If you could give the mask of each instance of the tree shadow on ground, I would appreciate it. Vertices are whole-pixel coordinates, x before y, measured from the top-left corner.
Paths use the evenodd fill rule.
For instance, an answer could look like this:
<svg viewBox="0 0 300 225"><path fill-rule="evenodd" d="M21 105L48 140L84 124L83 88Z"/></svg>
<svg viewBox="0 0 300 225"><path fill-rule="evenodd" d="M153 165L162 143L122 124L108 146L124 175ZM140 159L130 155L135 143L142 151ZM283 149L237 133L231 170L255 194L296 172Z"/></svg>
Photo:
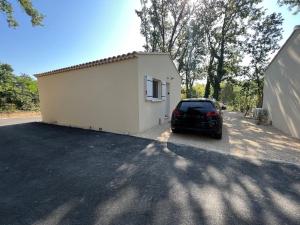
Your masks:
<svg viewBox="0 0 300 225"><path fill-rule="evenodd" d="M250 161L190 147L164 143L129 136L35 123L0 127L0 224L111 224L179 224L297 224L300 220L300 168L296 165L263 161Z"/></svg>
<svg viewBox="0 0 300 225"><path fill-rule="evenodd" d="M244 118L241 113L233 112L227 112L226 115L224 124L230 132L230 153L241 156L261 158L286 161L298 164L300 163L300 141L296 139L286 135L274 127L266 125L257 125L254 119Z"/></svg>

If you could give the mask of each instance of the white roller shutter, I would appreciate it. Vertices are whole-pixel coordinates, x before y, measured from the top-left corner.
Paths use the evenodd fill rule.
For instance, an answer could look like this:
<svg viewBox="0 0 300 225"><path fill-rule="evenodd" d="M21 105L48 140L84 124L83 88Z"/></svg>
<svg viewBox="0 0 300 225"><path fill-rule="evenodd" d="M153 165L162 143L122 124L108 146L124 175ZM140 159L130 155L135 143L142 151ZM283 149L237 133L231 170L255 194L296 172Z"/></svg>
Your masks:
<svg viewBox="0 0 300 225"><path fill-rule="evenodd" d="M153 78L151 76L147 75L146 77L145 75L145 94L146 100L150 100L150 102L153 98Z"/></svg>
<svg viewBox="0 0 300 225"><path fill-rule="evenodd" d="M162 100L166 100L167 90L166 86L166 82L164 81L162 81L162 89L161 98Z"/></svg>

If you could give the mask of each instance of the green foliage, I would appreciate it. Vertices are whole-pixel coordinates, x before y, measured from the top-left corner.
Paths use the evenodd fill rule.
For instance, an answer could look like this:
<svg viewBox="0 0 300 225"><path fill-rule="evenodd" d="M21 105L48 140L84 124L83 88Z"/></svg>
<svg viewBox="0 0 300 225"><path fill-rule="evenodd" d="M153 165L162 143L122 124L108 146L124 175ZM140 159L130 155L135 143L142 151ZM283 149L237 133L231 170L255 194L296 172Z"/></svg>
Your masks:
<svg viewBox="0 0 300 225"><path fill-rule="evenodd" d="M178 70L182 77L183 84L185 84L185 92L188 97L191 97L192 93L192 87L195 80L200 79L203 75L203 70L205 50L205 42L202 28L197 20L193 17L196 7L190 0L141 0L141 9L136 11L137 15L140 19L141 23L141 33L145 39L145 43L144 47L146 51L151 52L159 51L160 52L170 52L172 59L178 64Z"/></svg>
<svg viewBox="0 0 300 225"><path fill-rule="evenodd" d="M222 81L230 79L235 76L239 71L239 65L243 58L241 47L243 45L243 41L248 31L248 27L252 22L253 18L257 16L261 10L258 4L262 1L260 0L201 0L200 9L197 15L198 19L204 27L207 42L208 52L208 60L207 75L209 78L209 85L211 85L213 89L213 97L218 100L219 100L221 88L220 86ZM208 87L206 92L209 92Z"/></svg>
<svg viewBox="0 0 300 225"><path fill-rule="evenodd" d="M176 53L175 45L176 46L177 39L182 35L183 29L187 24L191 13L191 8L188 0L183 0L141 0L141 10L136 10L136 15L140 18L141 22L141 33L145 38L145 43L144 47L146 51L153 52L159 51L162 52L170 52L174 60Z"/></svg>
<svg viewBox="0 0 300 225"><path fill-rule="evenodd" d="M141 9L136 12L141 21L141 33L145 38L145 50L150 52L154 51L165 52L169 52L172 58L175 62L182 78L182 84L186 86L184 92L186 97L194 97L195 94L193 86L196 81L206 77L207 81L204 96L208 97L212 95L216 100L220 100L221 89L221 85L223 81L231 82L235 80L239 81L243 80L257 85L251 86L256 89L256 94L261 101L256 104L260 105L262 100L263 72L269 60L269 56L278 48L278 43L281 38L281 31L282 19L280 15L274 13L267 16L265 9L261 5L262 0L196 0L192 1L188 0L141 0ZM250 58L251 63L244 61ZM244 64L248 64L247 68Z"/></svg>
<svg viewBox="0 0 300 225"><path fill-rule="evenodd" d="M197 20L193 20L183 29L184 31L182 37L179 38L178 42L178 46L177 53L178 57L176 60L178 64L178 70L183 78L183 82L185 85L186 93L187 97L193 97L194 93L193 92L193 85L195 81L200 79L205 76L205 69L204 67L206 50L205 52L206 45L205 47L204 30L198 24Z"/></svg>
<svg viewBox="0 0 300 225"><path fill-rule="evenodd" d="M281 27L283 20L280 14L273 13L269 15L265 15L265 12L262 11L260 17L253 22L251 27L252 33L248 35L245 48L245 53L250 57L250 63L244 70L245 79L252 83L253 92L255 92L258 98L257 107L262 107L263 92L263 88L264 72L266 69L270 60L270 55L280 48L278 43L282 37L282 29Z"/></svg>
<svg viewBox="0 0 300 225"><path fill-rule="evenodd" d="M282 37L282 31L281 26L283 21L281 15L274 13L267 15L264 10L260 10L253 19L248 31L244 36L245 39L240 52L251 61L246 66L238 64L236 67L232 65L233 74L237 75L229 77L220 85L221 93L221 100L228 105L230 109L244 112L256 107L262 107L264 76L264 72L270 60L270 56L280 47L278 43ZM225 66L227 73L229 69Z"/></svg>
<svg viewBox="0 0 300 225"><path fill-rule="evenodd" d="M194 85L193 88L193 92L194 96L200 98L200 97L204 97L205 89L205 85L203 84L198 83Z"/></svg>
<svg viewBox="0 0 300 225"><path fill-rule="evenodd" d="M221 85L222 89L221 94L221 101L226 104L227 104L229 110L235 111L239 111L244 112L253 108L256 107L256 106L258 99L253 87L254 86L255 86L254 82L244 81L240 81L242 82L235 83L227 82L223 82Z"/></svg>
<svg viewBox="0 0 300 225"><path fill-rule="evenodd" d="M37 82L29 76L25 75L17 76L13 74L13 70L11 66L7 64L0 64L0 111L4 111L27 110L34 110L38 109L39 102L38 95Z"/></svg>
<svg viewBox="0 0 300 225"><path fill-rule="evenodd" d="M27 15L31 18L31 22L33 26L41 26L44 16L35 9L32 4L31 0L18 0L18 1L20 5L24 10ZM4 13L6 15L6 19L9 27L10 27L14 28L18 26L18 23L14 17L13 13L14 13L13 7L11 2L8 1L10 0L0 0L0 14L1 12Z"/></svg>
<svg viewBox="0 0 300 225"><path fill-rule="evenodd" d="M200 98L204 97L205 89L205 85L200 83L196 83L195 86L194 84L190 93L190 96L187 96L186 89L182 89L181 92L181 98Z"/></svg>

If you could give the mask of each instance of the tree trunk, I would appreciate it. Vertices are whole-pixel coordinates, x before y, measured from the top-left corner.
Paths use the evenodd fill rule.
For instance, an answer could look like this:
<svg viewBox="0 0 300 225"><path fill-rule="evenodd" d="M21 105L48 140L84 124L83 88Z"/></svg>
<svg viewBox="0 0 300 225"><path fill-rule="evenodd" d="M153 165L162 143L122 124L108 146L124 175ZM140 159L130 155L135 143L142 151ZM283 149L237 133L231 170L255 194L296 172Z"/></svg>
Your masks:
<svg viewBox="0 0 300 225"><path fill-rule="evenodd" d="M209 64L207 73L208 73L206 86L205 87L205 92L204 97L207 98L210 96L211 88L211 86L212 72L213 68L214 56L212 52L211 52Z"/></svg>
<svg viewBox="0 0 300 225"><path fill-rule="evenodd" d="M213 98L218 101L219 101L221 88L220 86L220 82L218 80L214 82L213 87L214 91L213 94Z"/></svg>
<svg viewBox="0 0 300 225"><path fill-rule="evenodd" d="M264 83L262 79L261 79L257 76L256 80L255 81L257 85L257 95L258 99L256 107L258 108L262 108L263 102L263 85Z"/></svg>
<svg viewBox="0 0 300 225"><path fill-rule="evenodd" d="M209 76L207 76L207 83L206 81L205 91L204 98L208 98L210 95L211 88L210 85L211 85Z"/></svg>
<svg viewBox="0 0 300 225"><path fill-rule="evenodd" d="M218 58L217 73L216 79L214 79L213 89L214 89L213 97L218 101L219 101L221 88L220 85L221 82L224 75L224 62L225 44L225 40L223 39L221 43L220 52L220 54Z"/></svg>
<svg viewBox="0 0 300 225"><path fill-rule="evenodd" d="M186 98L190 98L191 96L190 97L189 83L189 75L187 71L186 72L185 76L186 75L185 79L186 77L185 82L185 88L186 90L185 89L186 94Z"/></svg>
<svg viewBox="0 0 300 225"><path fill-rule="evenodd" d="M261 91L258 92L258 97L257 106L255 107L259 108L262 108L263 104L263 92Z"/></svg>
<svg viewBox="0 0 300 225"><path fill-rule="evenodd" d="M188 93L187 98L192 98L192 88L190 86L188 89Z"/></svg>

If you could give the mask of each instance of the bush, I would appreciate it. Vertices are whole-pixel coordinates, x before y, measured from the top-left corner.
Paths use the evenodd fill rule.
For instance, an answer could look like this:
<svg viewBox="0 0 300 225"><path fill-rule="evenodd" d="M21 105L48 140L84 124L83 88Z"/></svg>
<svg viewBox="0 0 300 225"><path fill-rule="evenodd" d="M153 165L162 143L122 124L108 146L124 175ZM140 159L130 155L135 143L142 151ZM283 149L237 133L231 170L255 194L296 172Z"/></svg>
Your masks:
<svg viewBox="0 0 300 225"><path fill-rule="evenodd" d="M6 64L0 64L0 111L7 111L12 112L18 110L25 110L27 111L32 110L36 110L39 106L39 102L37 84L36 80L27 75L17 76L13 74L13 70L10 65Z"/></svg>
<svg viewBox="0 0 300 225"><path fill-rule="evenodd" d="M255 91L254 84L250 82L246 81L241 81L241 82L234 84L227 82L222 84L221 99L222 102L226 103L229 109L233 111L235 111L246 112L246 111L256 107L258 100L258 99L257 95Z"/></svg>
<svg viewBox="0 0 300 225"><path fill-rule="evenodd" d="M13 104L6 104L4 105L0 108L0 112L13 112L17 111L16 106Z"/></svg>

